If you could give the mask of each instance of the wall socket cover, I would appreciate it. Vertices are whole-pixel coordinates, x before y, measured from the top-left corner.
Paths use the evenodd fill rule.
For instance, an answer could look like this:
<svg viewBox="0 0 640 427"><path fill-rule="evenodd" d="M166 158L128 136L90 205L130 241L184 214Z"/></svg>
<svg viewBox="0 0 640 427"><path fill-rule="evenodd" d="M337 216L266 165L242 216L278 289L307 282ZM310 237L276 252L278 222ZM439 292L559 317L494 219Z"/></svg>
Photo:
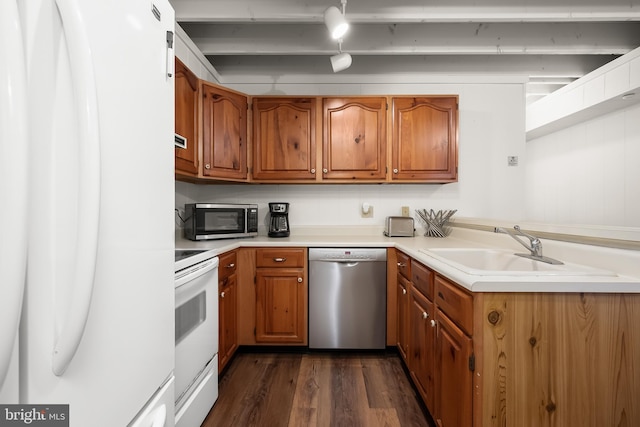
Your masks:
<svg viewBox="0 0 640 427"><path fill-rule="evenodd" d="M517 166L518 164L518 156L508 156L508 166Z"/></svg>
<svg viewBox="0 0 640 427"><path fill-rule="evenodd" d="M409 206L402 206L401 211L403 216L407 217L410 216L410 210Z"/></svg>

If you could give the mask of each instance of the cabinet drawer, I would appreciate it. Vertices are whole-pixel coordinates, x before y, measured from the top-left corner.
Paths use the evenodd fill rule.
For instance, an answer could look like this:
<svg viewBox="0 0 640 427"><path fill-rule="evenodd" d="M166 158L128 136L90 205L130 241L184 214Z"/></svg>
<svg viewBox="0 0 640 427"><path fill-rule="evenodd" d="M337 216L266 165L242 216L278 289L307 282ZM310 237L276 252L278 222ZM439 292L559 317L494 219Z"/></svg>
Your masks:
<svg viewBox="0 0 640 427"><path fill-rule="evenodd" d="M220 282L224 281L230 276L236 272L237 266L237 255L235 251L231 252L227 252L219 257L219 264L218 277Z"/></svg>
<svg viewBox="0 0 640 427"><path fill-rule="evenodd" d="M413 260L411 264L411 279L413 286L429 299L433 302L433 286L434 288L433 279L434 273L429 269L425 266Z"/></svg>
<svg viewBox="0 0 640 427"><path fill-rule="evenodd" d="M473 329L473 297L464 291L458 286L450 282L439 275L435 275L435 302L444 313L463 330L469 335L472 335Z"/></svg>
<svg viewBox="0 0 640 427"><path fill-rule="evenodd" d="M405 277L406 279L411 280L411 265L409 256L397 250L397 265L398 273Z"/></svg>
<svg viewBox="0 0 640 427"><path fill-rule="evenodd" d="M256 267L304 267L305 259L305 248L259 248L256 252Z"/></svg>

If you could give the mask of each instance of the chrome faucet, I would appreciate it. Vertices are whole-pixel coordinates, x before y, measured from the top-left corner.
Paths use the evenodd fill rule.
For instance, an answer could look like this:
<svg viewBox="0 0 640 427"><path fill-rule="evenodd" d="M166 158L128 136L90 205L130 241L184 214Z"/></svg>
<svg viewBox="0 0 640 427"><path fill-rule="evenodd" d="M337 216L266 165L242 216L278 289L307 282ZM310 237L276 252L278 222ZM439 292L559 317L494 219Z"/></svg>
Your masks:
<svg viewBox="0 0 640 427"><path fill-rule="evenodd" d="M517 241L531 252L529 254L519 253L515 253L515 255L551 264L561 265L563 262L552 258L546 257L542 255L542 244L539 238L523 231L521 229L518 225L513 226L514 231L500 227L495 227L493 232L507 234ZM519 236L523 236L529 239L529 244L525 243Z"/></svg>

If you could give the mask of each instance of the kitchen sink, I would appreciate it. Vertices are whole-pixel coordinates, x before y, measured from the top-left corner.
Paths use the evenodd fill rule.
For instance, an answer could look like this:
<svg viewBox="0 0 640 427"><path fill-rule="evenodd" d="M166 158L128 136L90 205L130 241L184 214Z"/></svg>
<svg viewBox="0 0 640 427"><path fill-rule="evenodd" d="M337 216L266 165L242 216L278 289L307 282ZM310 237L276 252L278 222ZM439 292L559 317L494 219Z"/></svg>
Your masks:
<svg viewBox="0 0 640 427"><path fill-rule="evenodd" d="M511 251L483 248L434 248L432 249L420 249L421 252L450 266L468 274L486 276L510 275L515 276L617 276L616 273L579 264L565 263L561 265L555 265L518 256Z"/></svg>

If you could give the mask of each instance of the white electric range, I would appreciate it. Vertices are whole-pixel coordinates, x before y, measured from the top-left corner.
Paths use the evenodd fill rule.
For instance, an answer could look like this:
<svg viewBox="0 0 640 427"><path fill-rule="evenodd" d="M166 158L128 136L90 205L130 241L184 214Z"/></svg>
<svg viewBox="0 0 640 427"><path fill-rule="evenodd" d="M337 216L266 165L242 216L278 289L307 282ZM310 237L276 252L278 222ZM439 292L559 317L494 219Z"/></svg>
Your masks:
<svg viewBox="0 0 640 427"><path fill-rule="evenodd" d="M176 381L175 419L177 427L192 427L201 425L218 396L218 266L219 260L214 251L206 250L186 250L176 249L175 254L175 366L174 373Z"/></svg>

